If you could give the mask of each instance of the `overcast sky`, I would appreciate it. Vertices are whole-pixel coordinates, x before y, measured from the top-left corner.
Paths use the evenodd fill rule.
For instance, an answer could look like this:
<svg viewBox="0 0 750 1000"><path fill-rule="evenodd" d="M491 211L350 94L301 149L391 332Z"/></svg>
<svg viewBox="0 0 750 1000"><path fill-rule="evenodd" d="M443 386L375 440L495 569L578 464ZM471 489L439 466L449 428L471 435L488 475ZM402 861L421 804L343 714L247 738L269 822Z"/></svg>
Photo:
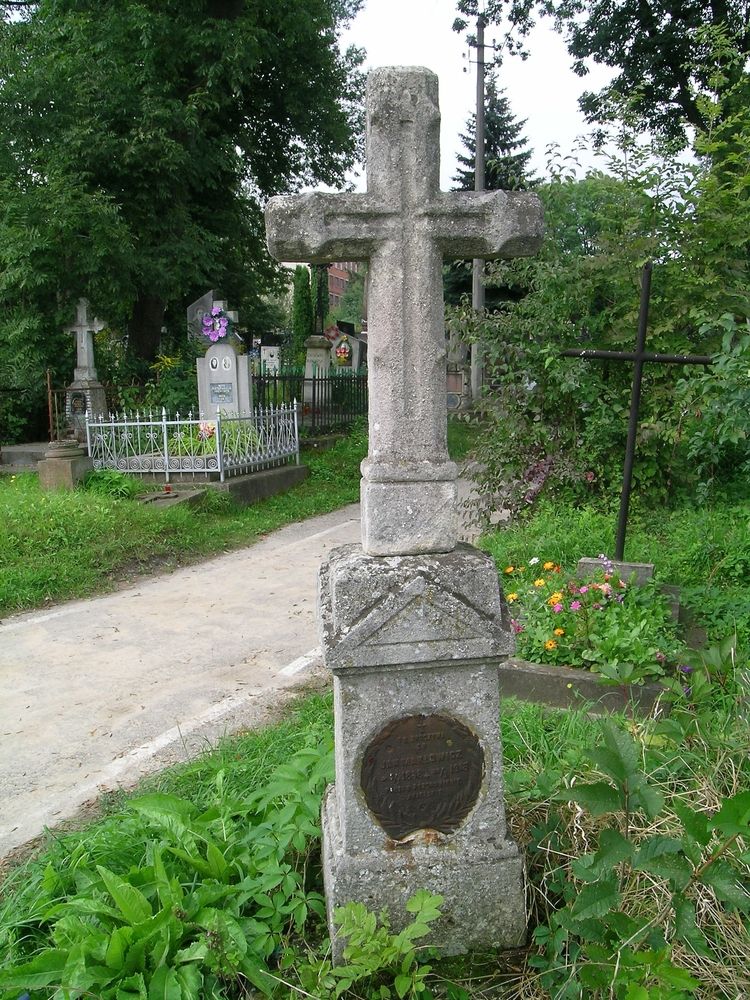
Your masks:
<svg viewBox="0 0 750 1000"><path fill-rule="evenodd" d="M366 0L365 6L343 37L343 45L356 44L368 50L365 68L387 65L424 65L438 74L440 86L441 125L441 187L449 190L456 167L455 155L463 149L458 136L475 107L476 63L466 58L469 52L465 37L451 30L456 14L455 0ZM576 76L570 68L571 61L562 39L545 19L535 30L528 43L532 55L525 61L507 55L499 73L499 83L506 91L514 116L520 120L527 119L524 131L534 152L532 163L537 175L545 172L545 150L552 143L558 143L565 154L571 151L576 138L587 131L576 100L585 89L598 90L611 77L608 70L595 66L585 79ZM492 41L492 30L488 29L486 41ZM471 60L475 59L477 50L471 50Z"/></svg>

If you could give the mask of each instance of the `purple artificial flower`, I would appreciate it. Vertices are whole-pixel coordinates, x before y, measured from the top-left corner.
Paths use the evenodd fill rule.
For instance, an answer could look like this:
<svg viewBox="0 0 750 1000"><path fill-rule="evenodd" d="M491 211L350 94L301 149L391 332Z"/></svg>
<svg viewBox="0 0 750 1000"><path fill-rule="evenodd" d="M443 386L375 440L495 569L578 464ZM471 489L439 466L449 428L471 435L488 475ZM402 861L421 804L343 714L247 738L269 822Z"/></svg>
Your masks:
<svg viewBox="0 0 750 1000"><path fill-rule="evenodd" d="M211 311L211 315L215 317L220 315L221 311L222 310L218 307L213 307Z"/></svg>

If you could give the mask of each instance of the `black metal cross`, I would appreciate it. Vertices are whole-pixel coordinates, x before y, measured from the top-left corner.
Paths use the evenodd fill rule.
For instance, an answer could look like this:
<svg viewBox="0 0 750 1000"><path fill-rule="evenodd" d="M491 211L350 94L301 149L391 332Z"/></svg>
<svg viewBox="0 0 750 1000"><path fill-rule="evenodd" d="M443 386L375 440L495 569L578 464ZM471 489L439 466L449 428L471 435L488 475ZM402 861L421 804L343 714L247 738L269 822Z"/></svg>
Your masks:
<svg viewBox="0 0 750 1000"><path fill-rule="evenodd" d="M604 359L634 362L634 370L621 497L615 552L615 557L618 561L623 559L630 498L640 402L643 366L645 362L687 365L712 365L712 357L696 355L660 354L645 351L645 346L653 262L648 262L644 265L642 276L640 310L636 349L632 352L580 349L572 349L561 352L561 356L588 359Z"/></svg>

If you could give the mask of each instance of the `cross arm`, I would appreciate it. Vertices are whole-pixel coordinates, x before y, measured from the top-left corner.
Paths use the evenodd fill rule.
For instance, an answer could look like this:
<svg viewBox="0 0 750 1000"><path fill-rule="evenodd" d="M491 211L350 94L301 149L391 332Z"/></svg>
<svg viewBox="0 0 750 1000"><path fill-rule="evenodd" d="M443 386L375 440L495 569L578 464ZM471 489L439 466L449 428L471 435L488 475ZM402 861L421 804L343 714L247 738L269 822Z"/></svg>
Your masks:
<svg viewBox="0 0 750 1000"><path fill-rule="evenodd" d="M277 260L325 263L338 259L353 260L369 258L377 242L387 235L387 223L390 213L384 210L380 201L367 194L312 193L304 195L273 197L265 208L266 227L269 251Z"/></svg>
<svg viewBox="0 0 750 1000"><path fill-rule="evenodd" d="M467 192L439 193L428 211L432 235L445 256L464 258L475 257L485 259L534 255L540 248L544 233L543 209L539 197L529 192L492 191L488 192Z"/></svg>

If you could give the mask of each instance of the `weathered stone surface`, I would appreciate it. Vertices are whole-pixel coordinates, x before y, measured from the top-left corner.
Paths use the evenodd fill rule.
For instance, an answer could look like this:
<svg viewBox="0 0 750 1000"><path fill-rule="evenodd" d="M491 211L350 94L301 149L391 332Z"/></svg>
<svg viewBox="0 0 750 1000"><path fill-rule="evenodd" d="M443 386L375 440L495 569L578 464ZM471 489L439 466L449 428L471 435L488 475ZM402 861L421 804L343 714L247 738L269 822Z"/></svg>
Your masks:
<svg viewBox="0 0 750 1000"><path fill-rule="evenodd" d="M107 412L107 402L104 388L98 379L94 356L94 334L105 327L104 323L95 317L89 315L89 304L87 299L83 298L78 301L76 309L76 322L67 330L76 337L76 365L73 382L67 387L66 398L66 417L78 441L86 443L86 412L92 415L99 416Z"/></svg>
<svg viewBox="0 0 750 1000"><path fill-rule="evenodd" d="M471 841L455 849L450 844L430 843L430 837L415 838L414 842L384 850L366 850L352 853L344 850L337 804L333 789L329 788L323 809L323 868L329 928L334 929L333 915L336 909L352 901L362 902L372 912L388 911L393 930L400 931L411 919L405 904L421 888L444 896L442 913L427 941L447 955L461 954L473 949L511 948L523 945L526 933L524 860L513 842L502 839ZM345 941L332 932L333 961L341 962Z"/></svg>
<svg viewBox="0 0 750 1000"><path fill-rule="evenodd" d="M369 259L369 454L362 467L363 548L348 546L334 551L320 571L319 618L324 659L334 674L335 740L335 786L329 790L323 812L323 860L329 923L336 960L343 950L332 919L336 907L357 900L376 912L386 908L396 929L407 922L406 901L424 887L444 896L443 917L428 941L453 954L477 947L521 945L525 934L524 867L517 847L507 836L504 805L497 666L513 649L512 633L493 560L468 546L457 547L455 469L447 454L445 383L446 366L442 290L442 257L508 257L535 252L542 237L541 207L535 195L503 192L446 194L439 192L437 77L419 67L374 70L368 78L367 195L311 195L271 200L266 213L270 252L285 260Z"/></svg>
<svg viewBox="0 0 750 1000"><path fill-rule="evenodd" d="M506 658L514 648L509 614L500 594L497 572L492 557L462 543L452 553L402 557L372 557L356 546L343 546L333 551L321 568L319 583L319 629L326 664L336 673L366 667L425 664Z"/></svg>
<svg viewBox="0 0 750 1000"><path fill-rule="evenodd" d="M367 806L361 787L362 765L367 748L391 721L411 716L436 714L456 719L478 738L484 757L484 777L480 794L474 807L455 832L438 839L454 852L478 840L493 842L506 839L506 826L503 796L502 755L499 734L499 700L496 668L492 662L480 661L442 666L427 665L410 669L369 669L334 677L335 735L335 790L341 824L341 838L344 849L349 853L372 849L390 850L394 843ZM430 753L430 745L415 745L415 753Z"/></svg>
<svg viewBox="0 0 750 1000"><path fill-rule="evenodd" d="M363 547L372 554L413 554L425 551L451 551L458 536L453 514L455 468L447 456L445 386L446 359L442 287L443 257L513 257L537 251L543 232L541 204L534 194L513 192L449 193L439 192L439 117L437 77L426 68L385 67L369 73L367 143L368 189L366 194L312 194L271 199L265 213L270 252L279 259L318 262L340 259L369 259L368 300L369 457L363 468ZM443 489L429 488L420 501L420 484L440 482ZM432 530L425 530L421 522L435 518Z"/></svg>
<svg viewBox="0 0 750 1000"><path fill-rule="evenodd" d="M37 463L40 487L46 491L61 489L72 490L93 468L93 463L76 441L52 444L42 460Z"/></svg>

